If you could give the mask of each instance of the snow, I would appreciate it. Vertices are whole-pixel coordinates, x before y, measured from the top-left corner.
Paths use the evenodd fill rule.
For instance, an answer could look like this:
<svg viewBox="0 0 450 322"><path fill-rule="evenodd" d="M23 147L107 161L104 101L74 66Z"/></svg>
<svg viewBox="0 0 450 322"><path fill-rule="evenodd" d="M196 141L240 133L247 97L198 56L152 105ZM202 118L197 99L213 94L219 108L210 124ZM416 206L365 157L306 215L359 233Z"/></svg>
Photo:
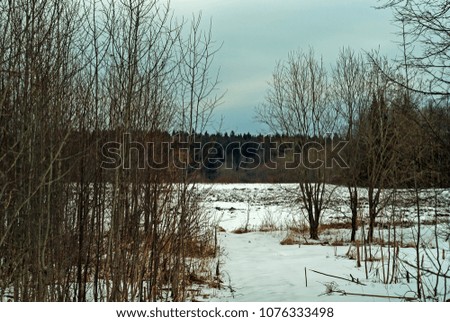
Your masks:
<svg viewBox="0 0 450 322"><path fill-rule="evenodd" d="M306 227L306 219L299 203L295 201L297 185L293 184L198 184L197 188L202 197L203 207L211 219L213 225L221 228L218 233L219 245L219 268L221 283L220 289L199 285L195 298L200 301L285 302L356 302L405 301L404 297L416 298L417 284L415 278L416 270L407 264L416 262L415 242L417 234L417 210L410 200L413 192L405 190L398 193L404 198L402 206L398 209L399 219L405 225L395 227L396 240L399 244L398 279L395 283L383 283L392 273L393 246L372 245L369 251L374 260L363 262L357 268L356 247L348 242L350 233L348 229L333 228L320 232L320 242L308 239L308 231L293 233L293 228ZM435 272L440 265L442 274L450 275L450 189L422 190L420 196L422 202L420 216L422 222L420 260L425 268ZM346 187L327 186L328 191L333 191L332 203L324 211L321 224L345 223L350 220ZM438 293L427 301L450 299L450 288L444 282L445 278L437 279L433 275L422 273L423 286L428 296L436 289ZM379 228L375 232L375 237L393 242L393 229ZM391 214L388 207L380 213L379 221L388 224ZM361 210L363 215L368 212L364 197L365 188L358 193L362 197ZM294 240L292 245L279 244L288 236ZM211 262L211 270L215 276L217 258ZM234 233L246 226L249 233ZM361 240L363 234L360 228L357 238ZM363 247L359 249L362 257Z"/></svg>
<svg viewBox="0 0 450 322"><path fill-rule="evenodd" d="M199 186L205 191L204 206L211 214L217 224L226 231L219 233L221 252L220 266L222 285L220 290L209 290L207 301L256 301L285 302L310 301L405 301L401 297L415 298L416 282L413 276L406 282L406 270L399 274L399 282L390 284L383 283L384 274L387 274L388 250L387 246L371 246L371 252L375 260L367 262L368 278L366 278L364 263L358 268L355 259L348 256L349 251L356 253L355 246L350 250L350 243L344 242L339 246L330 246L333 240L348 241L350 231L342 229L326 231L321 235L321 242L309 241L306 233L302 238L309 244L281 245L280 242L287 236L289 227L306 221L297 203L292 202L294 185L248 184L217 184ZM449 198L448 190L438 192L439 204L437 209L425 206L421 215L422 220L432 219L437 211L446 219L436 226L432 225L422 227L422 259L425 267L433 268L435 242L434 229L448 232ZM330 187L335 190L333 206L325 211L322 223L349 221L348 208L345 203L346 189L341 187ZM414 244L416 229L413 224L397 230L398 239L402 238L402 244ZM415 248L399 248L399 259L415 263ZM446 256L441 262L445 268L449 266L450 242L440 239L438 243ZM416 217L414 207L405 206L402 210L405 220L414 223ZM436 282L435 276L424 276L424 288L432 289ZM438 287L441 299L448 298L450 294L441 279ZM387 240L387 229L378 229L375 234ZM233 233L236 229L247 226L251 232L241 234ZM262 229L268 224L276 228L269 231ZM435 192L422 192L422 197L425 198ZM335 277L326 276L316 272L332 275ZM410 272L416 272L411 268L406 268ZM342 292L329 292L331 289Z"/></svg>
<svg viewBox="0 0 450 322"><path fill-rule="evenodd" d="M382 284L369 281L367 286L335 279L312 272L314 270L334 275L350 278L349 271L355 279L365 281L364 268L356 268L356 262L345 257L348 247L344 246L335 247L316 245L303 245L281 246L279 243L281 234L255 232L246 234L236 234L224 233L221 237L221 241L226 253L223 271L229 280L224 282L232 287L235 292L223 292L211 301L259 301L282 302L313 301L349 301L354 299L338 294L326 295L326 283L338 282L339 287L347 292L402 296L408 293L409 288L406 284L399 287L386 287ZM382 298L363 297L356 300L360 301L387 301ZM307 276L305 279L305 267Z"/></svg>

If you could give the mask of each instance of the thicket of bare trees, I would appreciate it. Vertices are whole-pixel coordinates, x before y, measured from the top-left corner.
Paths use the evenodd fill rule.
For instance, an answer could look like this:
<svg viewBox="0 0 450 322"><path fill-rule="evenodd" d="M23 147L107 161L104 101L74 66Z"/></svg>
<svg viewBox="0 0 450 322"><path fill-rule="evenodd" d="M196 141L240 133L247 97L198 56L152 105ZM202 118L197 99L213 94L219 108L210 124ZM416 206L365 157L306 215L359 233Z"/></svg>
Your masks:
<svg viewBox="0 0 450 322"><path fill-rule="evenodd" d="M162 131L189 129L186 145L191 135L203 127L220 97L215 95L217 76L210 76L212 59L217 49L212 40L210 30L205 33L200 29L200 17L194 18L191 24L176 21L167 2L155 0L139 0L99 2L22 0L1 2L0 8L0 298L7 294L17 301L70 301L185 300L199 266L216 253L212 247L213 237L209 223L200 208L192 176L186 176L187 167L174 167L175 160L184 164L190 163L188 154L166 155L163 150L154 150L145 158L156 160L172 159L168 166L158 171L127 164L140 149L123 138L141 136L135 140L158 142L163 139ZM119 165L110 170L102 166L104 159L103 144L109 141L120 142L114 151Z"/></svg>
<svg viewBox="0 0 450 322"><path fill-rule="evenodd" d="M400 44L402 55L396 62L401 76L387 78L402 88L403 95L394 102L395 110L395 122L396 148L394 186L398 187L406 182L412 189L417 224L415 241L416 259L415 263L406 263L409 269L415 270L416 290L417 297L422 300L433 299L446 299L448 275L448 265L443 265L444 258L439 256L441 246L439 241L444 235L440 232L439 217L436 210L434 219L435 227L434 231L435 241L434 249L424 245L422 233L422 223L424 215L424 208L431 202L422 196L422 188L431 188L435 190L432 205L436 209L440 198L437 188L449 185L450 157L448 153L450 140L449 125L449 114L450 82L449 78L450 38L450 27L449 22L450 4L444 0L410 1L391 0L383 2L382 8L392 10L395 21L399 28ZM387 76L386 69L370 57L380 72ZM425 256L433 265L427 268L423 263ZM443 285L444 293L443 298L438 289Z"/></svg>
<svg viewBox="0 0 450 322"><path fill-rule="evenodd" d="M333 191L326 188L325 183L336 182L347 186L352 225L351 240L354 241L360 220L367 220L367 240L372 243L377 219L394 197L394 189L421 187L441 187L448 184L448 154L446 150L448 135L443 133L443 123L449 124L448 107L429 100L424 94L410 91L399 83L403 76L396 67L377 53L358 55L350 49L343 49L331 71L327 72L311 53L292 53L286 62L280 63L276 66L265 103L258 110L258 117L274 131L280 131L290 138L297 138L296 143L302 146L302 164L296 171L299 183L299 199L311 229L310 237L316 239L321 213L326 206ZM342 141L348 142L342 152L345 164L334 163L327 146L324 142L331 135ZM361 218L361 197L368 201L367 218ZM312 164L307 161L320 160L323 162ZM445 136L437 137L435 133L440 133ZM435 115L441 116L439 122Z"/></svg>

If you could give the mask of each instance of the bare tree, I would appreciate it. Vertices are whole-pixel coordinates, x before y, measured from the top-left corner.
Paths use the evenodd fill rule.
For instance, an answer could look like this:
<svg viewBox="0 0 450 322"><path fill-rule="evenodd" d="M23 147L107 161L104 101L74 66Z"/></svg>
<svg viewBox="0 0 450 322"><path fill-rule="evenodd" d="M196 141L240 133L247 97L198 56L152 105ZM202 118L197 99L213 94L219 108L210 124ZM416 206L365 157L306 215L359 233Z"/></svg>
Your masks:
<svg viewBox="0 0 450 322"><path fill-rule="evenodd" d="M180 37L179 52L181 62L179 65L179 71L181 79L180 102L180 111L181 115L180 124L180 130L187 132L188 134L197 133L203 133L210 120L211 114L216 106L220 103L224 94L218 91L218 82L219 70L213 73L212 69L215 55L220 48L214 41L212 37L212 23L210 22L209 27L206 32L201 29L202 17L201 13L197 16L194 15L190 24L189 32L186 37Z"/></svg>
<svg viewBox="0 0 450 322"><path fill-rule="evenodd" d="M178 155L178 160L181 161L180 176L175 189L177 194L177 211L179 218L177 229L179 233L174 241L173 253L178 255L174 263L174 273L172 277L172 295L174 300L179 301L184 300L186 287L188 283L187 276L183 272L191 246L189 241L195 234L195 230L203 223L203 219L198 209L198 197L196 193L196 173L189 173L191 169L200 170L192 167L195 156L193 146L196 142L196 134L203 132L210 120L211 114L224 95L217 92L218 80L218 72L212 73L212 68L215 55L220 48L216 46L211 33L211 23L206 31L201 30L202 17L201 14L192 17L187 34L178 38L178 52L180 63L178 64L179 86L177 112L178 130L182 133L179 138L181 146L186 148L187 153Z"/></svg>
<svg viewBox="0 0 450 322"><path fill-rule="evenodd" d="M266 101L257 111L259 120L265 123L275 132L281 132L289 136L299 136L311 139L298 142L303 147L302 164L299 170L299 182L298 198L306 211L306 217L310 226L310 238L319 239L318 230L322 213L330 196L331 192L326 189L326 184L329 174L329 169L326 169L323 157L323 141L319 142L335 129L332 116L332 110L329 105L330 101L328 84L326 71L322 61L315 58L312 48L308 53L298 52L290 53L286 62L281 62L276 66L271 84L267 94Z"/></svg>
<svg viewBox="0 0 450 322"><path fill-rule="evenodd" d="M365 158L363 161L363 167L362 176L366 177L366 181L368 196L368 212L369 221L367 238L369 242L373 241L376 218L384 208L391 195L382 196L388 190L384 190L391 184L390 179L392 174L393 168L395 137L392 135L393 127L391 98L395 97L396 88L395 84L379 70L377 66L383 66L384 70L389 70L389 66L387 60L382 57L377 57L377 64L371 64L368 79L368 90L372 98L370 104L361 116L359 124L359 133L358 133Z"/></svg>
<svg viewBox="0 0 450 322"><path fill-rule="evenodd" d="M363 183L361 179L362 165L362 161L365 157L361 150L358 129L358 123L361 116L370 104L371 96L368 87L368 74L366 61L361 54L357 54L347 47L341 51L333 71L332 96L334 104L340 119L342 119L341 126L343 126L344 136L349 143L346 148L345 153L347 162L349 167L345 170L343 175L349 194L352 227L351 232L351 242L355 241L358 225L359 203L359 194L358 189Z"/></svg>

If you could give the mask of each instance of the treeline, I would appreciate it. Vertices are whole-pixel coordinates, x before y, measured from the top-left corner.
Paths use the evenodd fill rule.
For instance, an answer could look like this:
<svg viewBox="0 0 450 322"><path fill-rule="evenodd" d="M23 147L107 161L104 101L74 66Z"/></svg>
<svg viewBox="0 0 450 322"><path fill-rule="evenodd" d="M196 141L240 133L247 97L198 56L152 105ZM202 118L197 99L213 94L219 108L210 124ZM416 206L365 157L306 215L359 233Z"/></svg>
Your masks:
<svg viewBox="0 0 450 322"><path fill-rule="evenodd" d="M167 2L154 0L108 1L60 1L20 0L0 2L0 299L10 298L15 301L73 301L186 300L189 286L210 277L197 277L196 273L215 255L213 231L199 206L195 183L185 170L171 166L160 171L148 169L138 172L121 168L107 169L100 166L102 145L108 141L120 141L125 133L141 132L156 133L179 130L191 133L202 130L219 98L214 92L216 75L209 69L216 49L210 31L200 29L200 16L190 21L176 21ZM120 151L126 159L129 151ZM154 135L153 140L164 140Z"/></svg>
<svg viewBox="0 0 450 322"><path fill-rule="evenodd" d="M323 167L329 171L324 179L327 183L345 185L351 178L359 188L369 186L372 167L377 166L384 171L390 171L384 180L383 187L412 188L416 185L421 188L441 188L450 186L450 153L448 148L450 119L448 109L430 104L419 109L393 101L389 106L373 97L363 115L353 121L353 130L350 137L349 130L345 128L335 133L327 133L323 136L289 135L285 134L263 135L225 133L197 133L189 135L185 132L168 131L150 132L136 131L124 133L120 138L112 131L102 131L84 134L92 137L98 143L91 147L90 154L96 156L86 161L89 169L102 168L110 170L120 168L127 171L142 172L153 170L161 171L171 166L186 171L188 177L205 182L265 182L269 183L296 182L302 178L299 173L301 169L312 170ZM62 153L62 160L69 160L71 154L81 150L82 133L73 131L68 138L69 143ZM69 172L65 178L70 182L79 175L78 168L69 162L62 161L62 167ZM103 179L109 182L113 181L112 171L106 171ZM372 136L382 123L383 137ZM411 176L411 167L416 167L420 177ZM384 111L377 111L379 103ZM371 154L380 160L370 159Z"/></svg>
<svg viewBox="0 0 450 322"><path fill-rule="evenodd" d="M63 178L68 182L74 182L79 175L79 166L75 166L70 156L82 149L83 136L90 136L97 144L90 146L88 155L95 156L86 160L88 172L99 167L108 170L120 168L125 171L144 172L150 170L162 171L170 167L186 170L188 177L205 182L280 182L296 182L300 179L297 175L300 168L311 168L324 166L330 169L330 174L326 179L327 183L344 185L351 175L359 187L369 186L369 170L367 157L370 153L367 139L362 132L371 123L370 130L374 130L376 122L373 110L377 103L375 96L368 112L354 123L355 129L349 141L345 130L321 137L313 137L302 135L291 136L284 134L265 135L259 134L214 133L190 134L174 131L135 131L123 133L122 137L117 137L115 131L101 130L84 134L73 130L67 138L67 144L61 152L61 166L68 174ZM449 151L446 147L449 134L447 129L450 124L450 117L447 109L431 105L418 109L395 104L387 108L383 119L390 142L385 152L386 157L395 158L391 164L384 164L383 168L396 167L396 174L386 181L385 187L412 188L417 183L421 188L450 186L450 164ZM420 170L421 179L415 181L409 172L412 161ZM115 171L105 171L103 178L106 182L113 182ZM421 151L420 155L413 155L419 148Z"/></svg>
<svg viewBox="0 0 450 322"><path fill-rule="evenodd" d="M114 183L116 170L135 175L142 183L147 180L144 174L150 171L162 174L170 168L177 169L185 173L189 180L205 182L294 182L298 179L292 174L297 169L306 165L303 155L308 156L308 150L323 150L316 158L316 162L326 162L332 164L333 157L338 161L337 166L344 167L343 152L345 152L345 141L337 135L324 138L318 137L275 135L259 135L227 133L201 134L176 131L125 131L118 135L116 130L98 130L92 131L64 130L58 135L66 137L64 145L61 149L58 164L59 170L65 175L60 178L62 182L69 183L76 182L83 171L89 176L99 168L103 170L100 180L106 183ZM179 182L183 177L161 176L163 180ZM10 134L4 134L5 141L14 140ZM82 151L88 158L74 157ZM331 180L339 181L339 170ZM93 143L85 146L85 140ZM334 146L340 143L339 148Z"/></svg>

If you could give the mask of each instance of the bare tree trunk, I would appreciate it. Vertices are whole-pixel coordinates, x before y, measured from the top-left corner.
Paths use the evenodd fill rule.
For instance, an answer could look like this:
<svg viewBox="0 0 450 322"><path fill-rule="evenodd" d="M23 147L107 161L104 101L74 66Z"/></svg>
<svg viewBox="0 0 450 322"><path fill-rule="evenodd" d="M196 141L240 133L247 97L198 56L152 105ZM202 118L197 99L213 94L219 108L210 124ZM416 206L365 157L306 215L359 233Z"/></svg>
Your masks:
<svg viewBox="0 0 450 322"><path fill-rule="evenodd" d="M357 187L348 187L348 189L350 197L351 220L351 237L350 241L355 243L356 239L356 235L358 228L358 192Z"/></svg>

